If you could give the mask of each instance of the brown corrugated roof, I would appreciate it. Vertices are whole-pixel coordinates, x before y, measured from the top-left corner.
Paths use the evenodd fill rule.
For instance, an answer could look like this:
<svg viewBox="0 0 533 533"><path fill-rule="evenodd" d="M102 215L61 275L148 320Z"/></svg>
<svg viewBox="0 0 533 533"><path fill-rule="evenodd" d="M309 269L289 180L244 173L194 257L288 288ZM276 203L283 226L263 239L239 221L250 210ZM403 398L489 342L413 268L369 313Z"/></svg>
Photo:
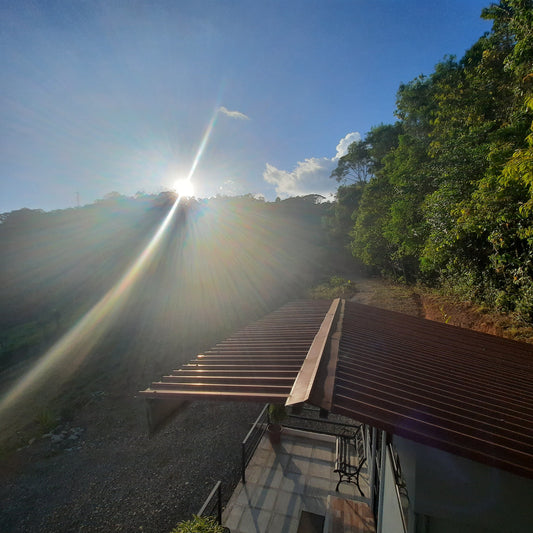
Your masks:
<svg viewBox="0 0 533 533"><path fill-rule="evenodd" d="M477 332L354 303L346 302L332 410L397 435L494 466L533 477L533 346Z"/></svg>
<svg viewBox="0 0 533 533"><path fill-rule="evenodd" d="M301 301L288 304L255 323L246 327L229 338L163 378L160 382L155 382L141 395L151 399L193 399L203 398L256 401L284 403L290 392L294 382L326 314L330 307L331 301Z"/></svg>
<svg viewBox="0 0 533 533"><path fill-rule="evenodd" d="M147 399L237 399L280 403L286 400L308 353L311 371L300 373L299 386L311 403L406 438L529 477L533 477L533 346L493 336L346 301L338 327L331 320L333 309L329 302L301 301L283 307L260 321L247 327L142 392ZM328 385L332 372L329 356L338 357L334 381L333 398ZM336 342L326 342L318 332L326 329ZM323 355L309 349L312 345L322 347ZM308 374L313 383L301 379Z"/></svg>

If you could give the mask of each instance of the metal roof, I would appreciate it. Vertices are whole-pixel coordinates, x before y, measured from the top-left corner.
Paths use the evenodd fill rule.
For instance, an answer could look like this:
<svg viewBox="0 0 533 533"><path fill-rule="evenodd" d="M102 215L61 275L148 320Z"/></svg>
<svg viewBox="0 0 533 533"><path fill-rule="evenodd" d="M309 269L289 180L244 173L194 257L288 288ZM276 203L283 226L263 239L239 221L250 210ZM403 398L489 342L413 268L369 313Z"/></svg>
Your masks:
<svg viewBox="0 0 533 533"><path fill-rule="evenodd" d="M386 431L428 445L533 478L533 346L477 332L350 302L346 302L336 375L332 412L338 412Z"/></svg>
<svg viewBox="0 0 533 533"><path fill-rule="evenodd" d="M291 404L305 401L406 438L529 477L533 477L533 346L473 331L351 302L300 301L286 306L242 330L140 393L151 401L174 399L199 399L250 400Z"/></svg>
<svg viewBox="0 0 533 533"><path fill-rule="evenodd" d="M223 400L241 400L284 403L291 392L292 387L324 318L331 306L331 301L298 301L286 305L262 319L246 327L227 339L161 379L161 381L152 383L149 389L140 393L145 397L151 399L194 399L209 398Z"/></svg>

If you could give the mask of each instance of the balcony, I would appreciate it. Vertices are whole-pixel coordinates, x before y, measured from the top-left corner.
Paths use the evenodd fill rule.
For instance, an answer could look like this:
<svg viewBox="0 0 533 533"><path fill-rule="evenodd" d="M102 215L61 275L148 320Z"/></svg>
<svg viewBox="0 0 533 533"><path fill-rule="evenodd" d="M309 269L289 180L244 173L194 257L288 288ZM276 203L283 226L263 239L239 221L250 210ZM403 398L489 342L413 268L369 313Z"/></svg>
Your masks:
<svg viewBox="0 0 533 533"><path fill-rule="evenodd" d="M341 482L338 493L335 489L339 478L334 471L335 455L335 436L284 428L281 444L273 446L266 435L262 437L246 471L246 483L239 482L222 516L222 523L234 533L293 533L337 531L337 522L343 522L343 530L367 532L375 531L369 505L369 489L366 471L362 473L360 485L366 497L361 497L355 484ZM367 504L359 506L353 504L347 508L338 503L346 501ZM352 529L344 528L353 522Z"/></svg>

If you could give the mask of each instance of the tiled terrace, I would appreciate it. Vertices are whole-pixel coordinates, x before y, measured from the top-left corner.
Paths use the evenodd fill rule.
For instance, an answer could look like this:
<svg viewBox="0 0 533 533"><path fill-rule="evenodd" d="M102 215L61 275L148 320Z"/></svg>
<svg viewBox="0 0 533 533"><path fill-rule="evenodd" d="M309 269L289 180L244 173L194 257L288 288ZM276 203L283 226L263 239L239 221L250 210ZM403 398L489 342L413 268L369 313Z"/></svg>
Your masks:
<svg viewBox="0 0 533 533"><path fill-rule="evenodd" d="M346 483L340 485L339 492L334 492L339 476L334 472L335 450L335 437L310 433L296 430L284 429L281 444L275 447L271 446L267 434L263 437L246 471L246 484L239 483L234 492L223 514L223 524L229 528L232 533L297 533L302 510L325 516L328 495L363 501L355 485ZM367 496L368 490L366 474L361 476L361 487Z"/></svg>

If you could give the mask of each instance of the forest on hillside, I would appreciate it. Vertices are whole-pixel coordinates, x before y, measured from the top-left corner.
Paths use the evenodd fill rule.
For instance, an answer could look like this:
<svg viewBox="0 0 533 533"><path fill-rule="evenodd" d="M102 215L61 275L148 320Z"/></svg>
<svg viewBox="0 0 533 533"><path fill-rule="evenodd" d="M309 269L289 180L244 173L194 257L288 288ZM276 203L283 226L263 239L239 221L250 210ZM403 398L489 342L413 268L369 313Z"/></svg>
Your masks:
<svg viewBox="0 0 533 533"><path fill-rule="evenodd" d="M326 220L330 236L350 251L354 258L369 270L397 280L420 282L443 288L465 300L481 303L493 309L515 313L528 322L533 321L533 4L530 0L503 0L483 10L482 17L492 21L492 30L481 37L461 58L447 57L428 75L422 75L398 88L395 124L378 124L359 142L353 143L332 174L340 183L336 200Z"/></svg>
<svg viewBox="0 0 533 533"><path fill-rule="evenodd" d="M89 206L49 212L24 209L0 215L0 338L0 476L7 481L1 485L0 530L5 531L108 531L111 524L114 530L170 531L175 524L197 512L216 481L223 480L224 498L228 498L239 477L241 443L261 408L241 402L192 402L149 439L144 402L137 392L234 332L290 300L301 298L326 272L331 253L321 221L328 208L316 194L267 203L252 196L179 199L168 193L128 197L113 193Z"/></svg>
<svg viewBox="0 0 533 533"><path fill-rule="evenodd" d="M207 347L216 340L292 298L300 297L305 289L324 272L328 249L321 221L328 207L315 194L271 203L250 196L212 198L208 200L182 199L160 241L141 270L123 278L138 258L147 253L149 244L171 210L177 197L172 193L128 197L113 193L94 203L83 207L49 212L26 209L1 214L0 241L3 256L0 266L0 371L33 355L42 354L75 325L97 304L110 299L110 291L120 285L121 305L104 308L89 332L79 337L78 346L71 346L70 360L85 350L88 362L100 352L120 367L137 388L173 365L179 352Z"/></svg>

